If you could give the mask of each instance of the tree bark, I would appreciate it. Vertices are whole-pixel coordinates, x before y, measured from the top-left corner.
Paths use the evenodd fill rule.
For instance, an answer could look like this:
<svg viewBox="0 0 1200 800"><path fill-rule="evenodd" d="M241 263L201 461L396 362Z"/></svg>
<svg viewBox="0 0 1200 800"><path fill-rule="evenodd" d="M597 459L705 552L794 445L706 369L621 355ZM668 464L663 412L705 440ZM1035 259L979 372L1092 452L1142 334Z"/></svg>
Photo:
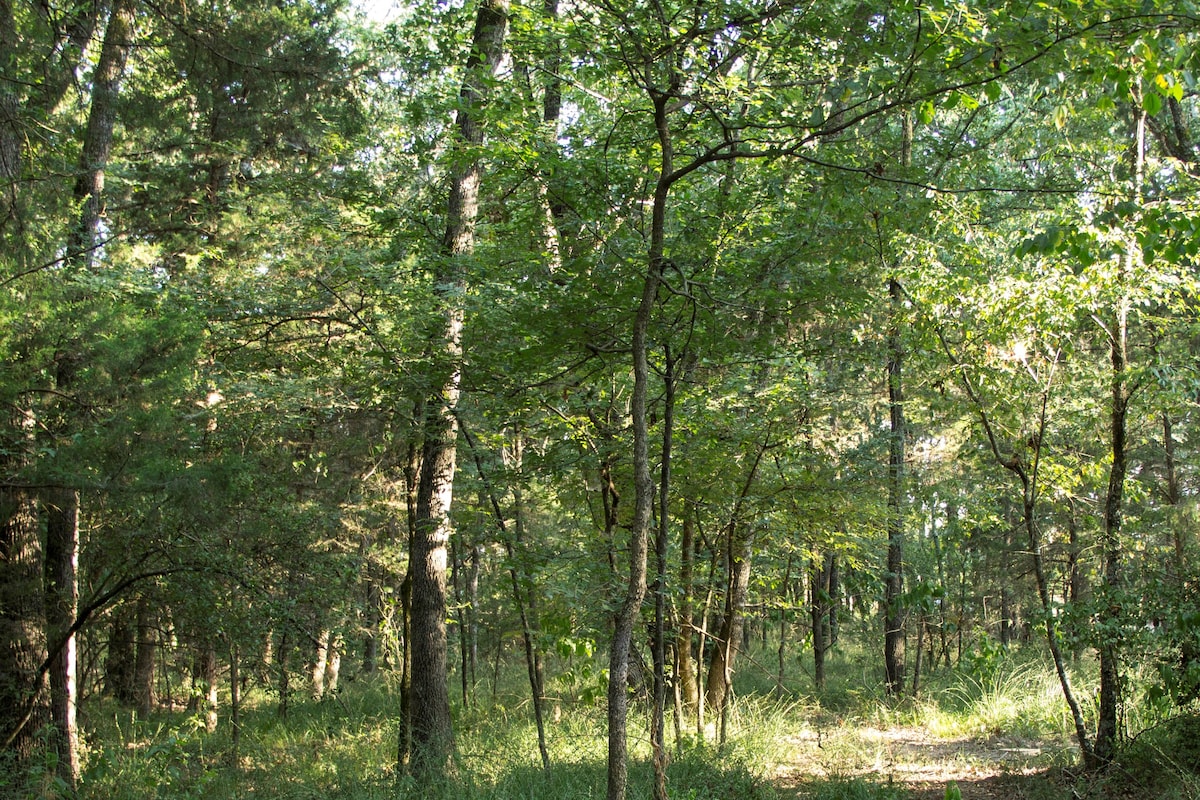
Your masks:
<svg viewBox="0 0 1200 800"><path fill-rule="evenodd" d="M56 773L73 792L77 785L80 773L79 738L77 723L78 690L77 683L77 640L71 629L78 611L79 501L77 490L64 488L51 491L44 500L46 520L45 574L44 578L46 629L46 639L51 652L49 675L51 724L54 732L53 746L58 756Z"/></svg>
<svg viewBox="0 0 1200 800"><path fill-rule="evenodd" d="M481 159L475 155L452 171L443 254L436 281L442 306L440 328L431 338L435 377L424 419L422 458L411 561L412 590L411 703L412 750L410 767L419 780L427 780L445 774L450 768L454 742L447 684L447 637L445 625L447 605L447 549L452 530L450 517L456 461L457 421L455 416L459 398L464 314L462 295L466 288L466 258L473 252L482 170ZM483 0L479 6L456 121L459 146L469 150L481 146L485 135L478 114L486 96L488 84L499 68L508 20L508 0Z"/></svg>
<svg viewBox="0 0 1200 800"><path fill-rule="evenodd" d="M150 604L150 597L143 591L138 597L136 613L135 693L135 710L140 719L147 719L154 707L156 700L154 688L154 676L156 657L156 616Z"/></svg>
<svg viewBox="0 0 1200 800"><path fill-rule="evenodd" d="M667 104L673 100L674 90L653 94L654 123L660 150L660 161L652 204L647 267L640 301L634 320L631 343L634 384L631 403L635 500L630 536L628 581L623 602L615 618L609 661L608 710L607 800L625 800L628 782L627 732L629 657L633 636L647 587L647 547L653 509L654 480L650 469L648 408L649 386L649 327L663 276L667 202L672 182L673 142L668 120Z"/></svg>
<svg viewBox="0 0 1200 800"><path fill-rule="evenodd" d="M722 721L724 727L735 662L742 642L744 627L744 612L749 586L751 572L752 538L747 530L737 534L731 525L727 541L727 587L724 612L706 680L705 702L710 712Z"/></svg>
<svg viewBox="0 0 1200 800"><path fill-rule="evenodd" d="M690 503L682 523L679 582L679 627L675 649L675 683L679 687L683 709L695 711L697 702L697 683L695 665L692 658L692 652L694 631L693 586L693 569L695 553L694 532L694 508Z"/></svg>
<svg viewBox="0 0 1200 800"><path fill-rule="evenodd" d="M76 0L55 8L59 16L42 52L35 55L37 65L30 70L17 62L23 32L17 28L16 4L8 0L0 0L0 74L13 79L0 81L0 243L4 243L8 232L13 232L19 241L24 232L21 189L24 167L23 150L29 132L26 128L36 124L39 116L48 117L73 84L99 19L104 4L90 0ZM23 246L10 247L10 252L21 253Z"/></svg>
<svg viewBox="0 0 1200 800"><path fill-rule="evenodd" d="M1138 258L1139 246L1132 233L1128 239L1117 277L1118 295L1109 325L1110 373L1109 442L1111 456L1108 487L1105 503L1103 540L1104 560L1103 575L1106 607L1101 616L1102 626L1099 651L1100 665L1099 703L1094 755L1098 764L1107 765L1115 756L1121 729L1119 714L1122 692L1120 681L1121 628L1123 624L1122 593L1124 586L1122 533L1124 510L1124 488L1127 472L1127 417L1131 394L1128 351L1128 321L1129 305L1126 284ZM1132 157L1131 195L1135 202L1140 201L1144 170L1146 114L1137 104Z"/></svg>
<svg viewBox="0 0 1200 800"><path fill-rule="evenodd" d="M815 555L810 560L809 580L810 600L810 616L811 622L815 689L819 693L825 689L826 680L825 659L828 648L828 574L825 560Z"/></svg>
<svg viewBox="0 0 1200 800"><path fill-rule="evenodd" d="M44 703L43 682L39 675L39 666L45 656L41 562L42 551L35 503L26 491L0 486L0 735L4 750L14 753L19 763L32 754L35 733L48 718L48 710Z"/></svg>
<svg viewBox="0 0 1200 800"><path fill-rule="evenodd" d="M666 671L667 559L669 540L669 510L672 444L675 404L675 360L668 345L665 352L662 447L660 462L658 525L655 536L655 574L654 595L655 605L652 643L653 663L653 693L650 734L654 780L653 800L668 800L666 771L668 754L665 745L665 713L667 690Z"/></svg>
<svg viewBox="0 0 1200 800"><path fill-rule="evenodd" d="M905 637L902 601L903 586L904 492L905 442L906 437L902 377L902 368L904 355L899 326L899 317L902 300L901 285L894 277L888 281L892 320L888 336L889 361L887 366L890 421L888 487L888 539L884 602L884 658L887 694L894 696L904 693L904 641Z"/></svg>
<svg viewBox="0 0 1200 800"><path fill-rule="evenodd" d="M134 631L131 618L133 608L127 604L123 604L115 609L109 631L104 669L104 692L123 706L131 707L134 703L135 649Z"/></svg>
<svg viewBox="0 0 1200 800"><path fill-rule="evenodd" d="M117 102L134 34L135 16L135 0L115 0L110 14L98 63L92 78L92 90L88 121L74 191L74 199L79 205L79 220L68 247L71 260L84 267L90 265L97 244L96 239L100 220L103 214L103 190L117 116Z"/></svg>

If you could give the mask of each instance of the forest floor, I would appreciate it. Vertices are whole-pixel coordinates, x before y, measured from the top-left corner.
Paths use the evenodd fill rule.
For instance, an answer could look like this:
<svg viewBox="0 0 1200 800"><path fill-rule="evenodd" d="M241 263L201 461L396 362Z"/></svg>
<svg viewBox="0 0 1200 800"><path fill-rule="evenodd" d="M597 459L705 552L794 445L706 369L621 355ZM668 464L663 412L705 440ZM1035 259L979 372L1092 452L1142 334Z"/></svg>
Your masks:
<svg viewBox="0 0 1200 800"><path fill-rule="evenodd" d="M1047 800L1072 796L1070 772L1062 766L1076 761L1076 752L1068 742L1030 740L1004 734L955 738L938 737L919 727L907 726L875 727L834 721L826 727L816 727L791 736L782 751L787 754L774 772L774 783L787 791L799 792L814 781L859 779L893 787L918 800L943 800L948 785L956 784L964 800Z"/></svg>

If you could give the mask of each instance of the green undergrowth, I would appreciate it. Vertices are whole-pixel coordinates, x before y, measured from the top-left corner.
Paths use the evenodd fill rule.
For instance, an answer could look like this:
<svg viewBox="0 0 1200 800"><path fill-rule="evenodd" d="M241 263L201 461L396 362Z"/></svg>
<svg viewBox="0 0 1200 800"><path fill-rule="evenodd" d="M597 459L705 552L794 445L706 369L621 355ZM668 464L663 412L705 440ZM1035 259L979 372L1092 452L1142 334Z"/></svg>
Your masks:
<svg viewBox="0 0 1200 800"><path fill-rule="evenodd" d="M214 734L206 732L199 715L162 713L146 720L133 720L129 712L99 705L89 720L85 770L78 798L87 800L271 798L281 800L405 800L448 800L587 799L604 797L606 784L603 709L592 705L559 710L546 727L551 769L542 769L529 707L516 699L505 705L503 697L474 709L460 709L456 716L456 772L439 786L419 785L396 770L398 698L383 686L362 682L329 699L294 703L286 717L281 717L273 700L265 695L248 698L235 751L228 719L223 719ZM671 738L672 756L668 770L669 796L689 800L772 800L777 796L764 776L760 746L742 737L732 737L724 748ZM630 719L629 797L649 797L652 783L645 720ZM46 795L30 783L25 796Z"/></svg>
<svg viewBox="0 0 1200 800"><path fill-rule="evenodd" d="M905 800L913 796L900 781L849 766L925 756L859 733L900 728L925 736L939 748L928 758L970 758L999 748L1037 753L1023 768L1078 777L1064 795L1046 779L1022 789L1029 798L1137 796L1175 800L1200 800L1200 721L1193 715L1154 725L1128 744L1117 763L1101 776L1080 773L1071 727L1053 670L1040 659L1015 655L991 660L985 669L940 670L926 675L918 698L882 698L858 658L833 655L827 692L817 692L801 670L782 692L767 671L743 670L723 744L713 719L702 736L689 726L677 733L668 716L669 797L685 800ZM253 690L247 697L236 747L227 714L210 734L199 715L164 711L142 720L103 699L88 704L85 722L84 777L78 800L277 798L281 800L587 800L604 797L607 781L604 703L551 701L546 712L550 770L542 769L531 709L517 682L495 693L481 690L471 708L455 704L456 769L440 786L419 786L396 769L399 698L387 681L359 680L323 701L299 700L281 717L275 696ZM651 797L650 751L644 710L634 701L629 726L629 798ZM0 797L60 797L52 763L35 764L32 771L0 788ZM1081 698L1090 698L1093 677L1086 662L1073 675ZM808 769L798 758L803 748L827 761L823 769ZM882 761L869 747L891 749Z"/></svg>

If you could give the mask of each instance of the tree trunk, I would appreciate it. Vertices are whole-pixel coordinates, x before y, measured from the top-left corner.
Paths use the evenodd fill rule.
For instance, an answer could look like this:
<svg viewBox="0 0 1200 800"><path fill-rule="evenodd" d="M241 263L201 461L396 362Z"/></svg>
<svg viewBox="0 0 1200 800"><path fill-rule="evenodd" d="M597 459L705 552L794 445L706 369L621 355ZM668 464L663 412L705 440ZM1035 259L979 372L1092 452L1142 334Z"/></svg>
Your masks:
<svg viewBox="0 0 1200 800"><path fill-rule="evenodd" d="M694 530L694 507L689 503L683 522L681 536L679 591L679 627L675 649L675 682L679 689L683 708L695 711L697 700L697 685L695 665L692 659L694 627L693 593L694 589L692 577L695 553Z"/></svg>
<svg viewBox="0 0 1200 800"><path fill-rule="evenodd" d="M78 690L77 685L77 640L71 629L78 611L79 501L78 491L63 488L50 491L44 501L47 528L44 567L46 637L50 662L49 677L51 722L54 732L53 746L58 755L57 774L73 792L77 785L80 771L77 719Z"/></svg>
<svg viewBox="0 0 1200 800"><path fill-rule="evenodd" d="M655 573L654 596L655 605L652 642L653 660L653 695L650 733L654 779L653 800L668 800L666 784L667 752L665 745L665 713L667 689L666 672L667 559L669 540L669 505L675 393L675 360L669 346L664 346L664 375L663 424L659 487L659 516L655 539Z"/></svg>
<svg viewBox="0 0 1200 800"><path fill-rule="evenodd" d="M231 640L229 646L230 684L231 758L235 774L240 770L241 763L240 756L241 716L241 690L240 649L236 643Z"/></svg>
<svg viewBox="0 0 1200 800"><path fill-rule="evenodd" d="M90 109L74 192L74 200L80 204L79 220L68 246L69 259L81 266L89 266L95 248L99 222L103 214L103 188L117 116L117 103L126 64L134 36L135 0L115 0L109 18L99 60L93 76Z"/></svg>
<svg viewBox="0 0 1200 800"><path fill-rule="evenodd" d="M731 528L727 547L728 583L724 613L706 679L706 703L710 712L724 720L732 684L732 676L744 629L744 611L748 593L751 572L752 538L747 531L737 536Z"/></svg>
<svg viewBox="0 0 1200 800"><path fill-rule="evenodd" d="M814 555L810 560L809 578L810 612L814 670L814 681L815 689L819 693L824 691L826 683L825 656L828 649L827 634L827 590L828 580L824 567L824 561L818 556Z"/></svg>
<svg viewBox="0 0 1200 800"><path fill-rule="evenodd" d="M829 603L828 624L829 628L828 647L833 648L837 645L839 630L839 599L841 590L840 585L840 578L837 555L832 553L827 555L828 589Z"/></svg>
<svg viewBox="0 0 1200 800"><path fill-rule="evenodd" d="M892 321L888 336L889 359L887 369L890 418L888 490L888 539L884 602L884 657L887 694L895 696L904 692L904 643L905 635L902 603L903 583L904 498L904 476L906 437L902 380L903 348L899 326L899 316L902 304L902 291L898 281L894 278L889 280Z"/></svg>
<svg viewBox="0 0 1200 800"><path fill-rule="evenodd" d="M379 577L373 563L368 563L365 572L365 582L361 672L365 675L373 675L378 668L379 654L379 642L383 618L382 609L382 594Z"/></svg>
<svg viewBox="0 0 1200 800"><path fill-rule="evenodd" d="M507 554L512 565L510 571L514 595L520 614L525 654L540 755L543 770L550 771L550 760L545 727L545 701L544 674L539 644L540 622L536 592L529 572L514 557L514 553L525 555L526 531L525 527L526 511L523 492L521 487L524 446L523 434L518 430L513 437L513 458L518 480L513 488L514 533L510 545L506 536ZM498 501L494 500L496 510L499 515Z"/></svg>
<svg viewBox="0 0 1200 800"><path fill-rule="evenodd" d="M784 577L782 582L779 609L780 613L778 633L776 693L782 697L785 692L786 666L786 654L789 643L788 633L791 627L790 610L792 585L792 573L794 557L790 552L786 561Z"/></svg>
<svg viewBox="0 0 1200 800"><path fill-rule="evenodd" d="M156 702L154 683L157 618L151 606L149 596L145 591L138 596L136 615L135 695L135 706L138 717L143 720L149 717Z"/></svg>
<svg viewBox="0 0 1200 800"><path fill-rule="evenodd" d="M647 586L647 547L653 509L654 480L650 468L648 407L649 399L649 328L665 266L666 207L670 191L673 168L673 148L667 106L673 91L653 96L655 128L660 148L660 164L652 203L647 268L640 301L634 321L631 341L634 384L630 407L634 442L633 453L635 501L630 537L628 582L623 603L615 618L609 661L608 710L607 800L624 800L627 790L627 731L629 656L635 629Z"/></svg>
<svg viewBox="0 0 1200 800"><path fill-rule="evenodd" d="M285 629L280 635L278 654L276 661L277 671L277 685L279 697L278 713L281 718L286 718L290 710L291 692L292 694L289 666L292 644L288 631Z"/></svg>
<svg viewBox="0 0 1200 800"><path fill-rule="evenodd" d="M8 252L19 253L22 249L21 238L25 232L21 203L20 183L24 180L23 149L31 129L48 117L75 81L103 7L101 2L74 2L55 7L56 16L53 34L44 44L42 52L31 55L37 66L18 64L23 32L18 29L14 11L20 4L3 1L0 5L0 73L8 79L0 81L0 245L9 244L4 237L12 230L18 244Z"/></svg>
<svg viewBox="0 0 1200 800"><path fill-rule="evenodd" d="M215 732L218 724L218 661L215 646L211 639L206 639L199 644L195 656L193 675L193 696L197 704L197 710L203 710L206 730L210 734Z"/></svg>
<svg viewBox="0 0 1200 800"><path fill-rule="evenodd" d="M311 687L311 696L318 701L324 697L326 690L326 674L328 661L330 653L330 643L332 632L327 628L322 628L318 633L315 644L315 648L310 676Z"/></svg>
<svg viewBox="0 0 1200 800"><path fill-rule="evenodd" d="M32 755L35 733L46 721L48 713L44 704L43 683L39 676L39 666L45 656L43 601L41 567L41 545L35 504L25 491L0 486L0 733L3 750L14 753L19 762Z"/></svg>
<svg viewBox="0 0 1200 800"><path fill-rule="evenodd" d="M456 461L457 423L464 314L462 299L467 283L466 260L473 251L482 171L481 158L470 157L452 171L442 258L436 279L441 307L440 328L431 338L436 389L429 395L424 421L421 473L418 488L415 533L411 555L412 594L411 699L412 750L411 768L421 781L441 776L450 769L454 745L447 684L447 638L445 625L447 606L447 549L452 530L450 517ZM483 0L479 6L456 120L459 146L466 150L480 146L485 136L478 115L490 82L499 68L508 19L508 0Z"/></svg>
<svg viewBox="0 0 1200 800"><path fill-rule="evenodd" d="M121 604L114 611L109 633L104 670L104 692L123 706L132 707L135 701L135 646L134 631L131 618L133 608L127 604Z"/></svg>
<svg viewBox="0 0 1200 800"><path fill-rule="evenodd" d="M1111 457L1108 488L1104 509L1103 549L1104 553L1103 578L1106 603L1101 619L1099 707L1095 743L1095 758L1099 765L1108 764L1115 756L1121 729L1119 714L1122 693L1119 670L1123 621L1122 592L1124 588L1122 531L1124 511L1124 488L1127 472L1127 417L1131 394L1128 358L1128 318L1129 306L1126 284L1139 258L1139 246L1134 236L1130 234L1117 278L1118 297L1109 328L1111 373L1110 377L1109 440ZM1140 201L1144 169L1146 114L1137 104L1132 159L1132 195L1135 202Z"/></svg>

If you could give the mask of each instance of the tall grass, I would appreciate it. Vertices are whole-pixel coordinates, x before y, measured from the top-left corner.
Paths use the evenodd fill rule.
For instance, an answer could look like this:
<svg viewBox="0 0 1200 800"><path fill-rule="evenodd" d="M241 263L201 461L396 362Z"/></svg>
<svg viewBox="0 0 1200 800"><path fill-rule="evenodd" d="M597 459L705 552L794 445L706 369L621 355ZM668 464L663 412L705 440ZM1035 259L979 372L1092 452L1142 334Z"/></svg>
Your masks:
<svg viewBox="0 0 1200 800"><path fill-rule="evenodd" d="M144 720L101 700L88 706L84 780L78 800L277 798L281 800L404 800L588 800L605 796L605 717L602 705L561 703L546 726L552 769L542 770L529 705L515 677L507 689L478 695L477 706L455 708L457 771L440 786L418 786L396 768L399 698L385 679L353 682L335 697L294 703L287 717L279 717L275 698L259 691L248 694L236 754L227 719L210 735L197 715L163 712ZM702 738L686 728L677 741L668 722L670 797L691 800L768 800L793 794L814 800L902 800L906 790L870 773L870 765L910 756L897 745L857 733L904 725L937 742L995 742L1045 753L1043 767L1074 760L1073 731L1053 670L1039 659L1008 656L990 661L985 669L942 671L928 675L920 699L891 700L882 696L867 655L846 650L830 658L827 690L818 693L805 672L797 667L780 693L772 673L748 657L738 677L728 740L718 746L712 729ZM1200 779L1188 758L1200 764L1200 729L1174 722L1135 740L1121 769L1145 782L1171 779L1163 797L1200 798ZM652 781L646 719L635 704L630 726L630 798L649 797ZM61 792L52 780L52 763L0 787L4 797L52 797ZM777 766L790 764L802 783L781 788L772 785ZM806 747L821 759L822 770L809 770L797 760L797 751ZM1089 697L1090 673L1078 674L1080 696Z"/></svg>
<svg viewBox="0 0 1200 800"><path fill-rule="evenodd" d="M396 800L409 797L425 800L509 800L543 798L586 800L604 797L606 784L606 746L603 709L589 706L571 708L548 727L552 769L544 771L537 756L536 733L525 707L499 704L458 711L456 722L457 758L455 775L439 786L419 785L396 769L398 699L381 684L360 682L333 699L294 703L286 719L279 716L271 698L260 694L248 698L235 762L227 722L209 735L197 716L165 713L148 720L134 720L125 712L105 707L91 721L85 771L79 800L143 800L147 798L214 800L255 796L288 800ZM751 753L754 747L738 739L719 754L709 746L683 741L667 769L671 796L693 800L719 800L732 797L765 800L774 796L759 767L767 762ZM630 797L649 796L652 779L644 718L630 723ZM38 795L31 785L28 796Z"/></svg>

